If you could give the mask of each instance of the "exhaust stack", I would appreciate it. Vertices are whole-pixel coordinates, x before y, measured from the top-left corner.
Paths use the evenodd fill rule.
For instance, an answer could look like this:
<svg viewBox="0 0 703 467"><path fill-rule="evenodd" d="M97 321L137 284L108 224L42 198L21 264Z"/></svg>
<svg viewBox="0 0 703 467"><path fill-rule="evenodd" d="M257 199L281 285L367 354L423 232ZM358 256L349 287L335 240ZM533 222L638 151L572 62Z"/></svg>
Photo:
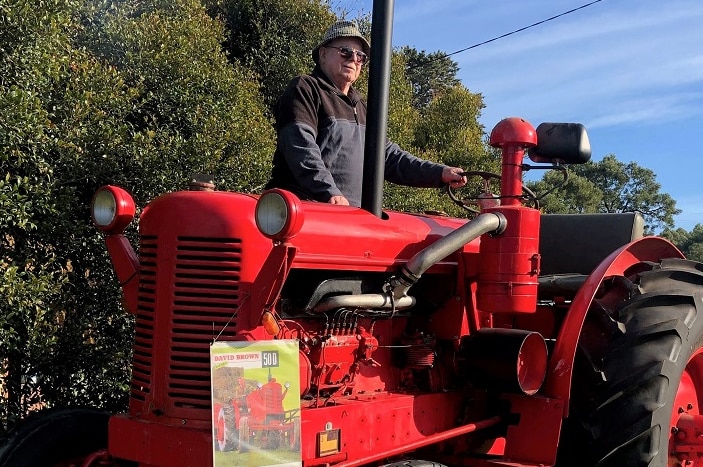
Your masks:
<svg viewBox="0 0 703 467"><path fill-rule="evenodd" d="M394 0L374 0L372 13L371 54L368 94L368 109L364 157L362 198L361 207L378 217L382 217L383 186L384 176L386 136L389 99L390 77L392 42L392 24Z"/></svg>

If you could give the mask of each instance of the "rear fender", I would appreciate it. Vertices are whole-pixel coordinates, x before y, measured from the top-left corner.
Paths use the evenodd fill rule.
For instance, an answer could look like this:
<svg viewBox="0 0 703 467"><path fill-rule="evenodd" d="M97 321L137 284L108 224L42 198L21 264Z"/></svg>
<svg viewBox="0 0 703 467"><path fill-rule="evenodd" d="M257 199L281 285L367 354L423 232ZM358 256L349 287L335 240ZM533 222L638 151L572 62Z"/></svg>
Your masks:
<svg viewBox="0 0 703 467"><path fill-rule="evenodd" d="M645 237L623 246L612 253L597 266L577 293L575 297L559 332L553 352L550 358L543 394L548 397L564 400L565 417L568 415L569 398L571 389L572 375L578 340L588 311L598 289L607 277L621 275L629 268L639 262L646 261L657 262L665 258L684 258L683 254L671 243L659 237Z"/></svg>

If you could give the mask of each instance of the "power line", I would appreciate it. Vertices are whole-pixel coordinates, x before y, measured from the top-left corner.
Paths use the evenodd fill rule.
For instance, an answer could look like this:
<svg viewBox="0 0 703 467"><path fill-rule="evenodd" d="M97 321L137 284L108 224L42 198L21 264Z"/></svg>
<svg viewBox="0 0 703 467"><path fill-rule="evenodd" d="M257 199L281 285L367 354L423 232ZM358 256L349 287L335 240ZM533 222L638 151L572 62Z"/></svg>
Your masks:
<svg viewBox="0 0 703 467"><path fill-rule="evenodd" d="M591 6L602 1L603 0L595 0L588 3L564 12L526 26L475 44L465 48L435 58L408 68L411 69L426 65L433 62L484 45L529 29L540 25L575 12L577 11Z"/></svg>

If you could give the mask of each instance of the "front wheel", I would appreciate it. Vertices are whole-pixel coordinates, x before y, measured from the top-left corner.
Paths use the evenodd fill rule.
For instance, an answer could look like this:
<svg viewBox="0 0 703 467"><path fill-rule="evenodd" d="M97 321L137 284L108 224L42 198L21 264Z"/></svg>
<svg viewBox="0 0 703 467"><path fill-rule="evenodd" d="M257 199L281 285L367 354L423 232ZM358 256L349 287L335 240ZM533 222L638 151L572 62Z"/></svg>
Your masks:
<svg viewBox="0 0 703 467"><path fill-rule="evenodd" d="M88 456L99 451L107 448L109 413L87 408L65 408L44 410L29 416L9 437L0 449L0 466L25 467L45 467L75 465L83 465ZM99 465L110 465L103 462Z"/></svg>
<svg viewBox="0 0 703 467"><path fill-rule="evenodd" d="M612 279L589 312L579 343L579 351L575 362L569 418L565 423L559 449L558 466L703 466L703 442L697 440L692 426L702 426L703 388L703 265L687 260L669 259L657 264L639 265L639 271L626 278L620 277Z"/></svg>

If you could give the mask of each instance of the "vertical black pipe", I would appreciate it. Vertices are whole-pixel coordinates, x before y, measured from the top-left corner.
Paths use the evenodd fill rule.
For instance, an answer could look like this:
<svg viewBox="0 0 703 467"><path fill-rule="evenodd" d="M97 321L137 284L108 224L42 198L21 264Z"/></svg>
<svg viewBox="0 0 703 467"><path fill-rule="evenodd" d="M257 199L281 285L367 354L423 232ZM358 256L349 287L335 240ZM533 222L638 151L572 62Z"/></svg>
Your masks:
<svg viewBox="0 0 703 467"><path fill-rule="evenodd" d="M381 217L382 211L385 153L387 127L392 45L392 25L394 0L374 0L372 15L371 48L371 57L369 74L367 123L364 153L363 182L361 207L375 215Z"/></svg>

